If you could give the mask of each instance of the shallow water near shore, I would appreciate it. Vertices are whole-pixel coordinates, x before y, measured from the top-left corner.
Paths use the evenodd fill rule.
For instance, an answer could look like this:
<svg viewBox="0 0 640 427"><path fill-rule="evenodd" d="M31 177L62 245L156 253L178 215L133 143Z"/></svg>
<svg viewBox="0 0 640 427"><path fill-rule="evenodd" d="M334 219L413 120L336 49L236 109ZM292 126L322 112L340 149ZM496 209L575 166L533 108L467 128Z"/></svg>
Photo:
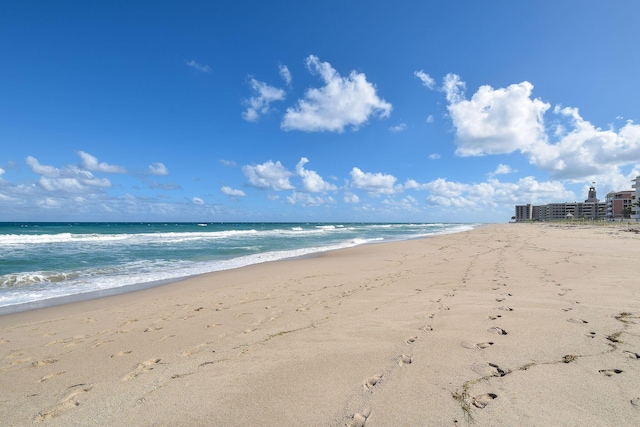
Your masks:
<svg viewBox="0 0 640 427"><path fill-rule="evenodd" d="M167 282L190 276L365 244L386 241L400 240L465 231L480 224L314 223L55 223L0 223L0 308L27 304L46 305L48 301L82 295L89 298Z"/></svg>

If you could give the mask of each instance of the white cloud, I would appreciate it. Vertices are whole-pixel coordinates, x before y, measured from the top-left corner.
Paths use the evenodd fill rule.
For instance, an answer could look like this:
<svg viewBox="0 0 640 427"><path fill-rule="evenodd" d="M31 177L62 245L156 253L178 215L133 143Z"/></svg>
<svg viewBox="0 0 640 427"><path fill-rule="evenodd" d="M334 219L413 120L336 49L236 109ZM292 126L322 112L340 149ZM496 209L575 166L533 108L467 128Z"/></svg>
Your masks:
<svg viewBox="0 0 640 427"><path fill-rule="evenodd" d="M302 177L304 189L305 191L314 193L328 191L336 190L338 188L336 186L323 180L321 176L314 171L304 169L304 165L310 161L303 156L296 166L296 171L299 176Z"/></svg>
<svg viewBox="0 0 640 427"><path fill-rule="evenodd" d="M279 68L280 75L287 85L288 86L290 86L292 81L292 77L290 72L287 66L285 65L280 65Z"/></svg>
<svg viewBox="0 0 640 427"><path fill-rule="evenodd" d="M284 99L286 95L284 90L268 85L251 77L250 82L254 95L245 102L249 105L246 111L242 113L242 117L247 121L254 122L258 120L260 116L268 113L270 109L270 104L275 101L279 101Z"/></svg>
<svg viewBox="0 0 640 427"><path fill-rule="evenodd" d="M220 163L224 166L229 167L233 167L237 166L237 162L229 160L224 159L220 159Z"/></svg>
<svg viewBox="0 0 640 427"><path fill-rule="evenodd" d="M491 178L492 177L496 175L509 174L517 172L517 170L512 169L509 165L499 164L496 169L496 170L488 174Z"/></svg>
<svg viewBox="0 0 640 427"><path fill-rule="evenodd" d="M434 117L433 115L429 115L426 120L427 123L433 123L434 121Z"/></svg>
<svg viewBox="0 0 640 427"><path fill-rule="evenodd" d="M427 74L422 70L418 71L414 71L414 75L419 78L424 86L430 89L434 88L436 83L434 79Z"/></svg>
<svg viewBox="0 0 640 427"><path fill-rule="evenodd" d="M488 179L485 183L471 184L448 181L442 178L423 184L415 184L413 188L428 191L427 202L431 204L446 207L469 208L481 208L501 206L513 207L517 204L536 203L547 203L555 201L572 201L576 199L574 193L565 189L564 185L559 181L537 182L533 176L518 179L515 183L501 182L495 179Z"/></svg>
<svg viewBox="0 0 640 427"><path fill-rule="evenodd" d="M319 196L313 196L306 193L302 193L294 191L291 196L287 196L287 203L294 205L299 204L305 207L310 206L319 206L327 204L332 204L337 202L333 198L329 196L325 197Z"/></svg>
<svg viewBox="0 0 640 427"><path fill-rule="evenodd" d="M242 197L247 195L241 190L235 189L233 189L228 186L225 186L221 187L221 192L226 195L228 196L237 197Z"/></svg>
<svg viewBox="0 0 640 427"><path fill-rule="evenodd" d="M204 200L198 197L193 197L191 201L193 204L198 205L204 205Z"/></svg>
<svg viewBox="0 0 640 427"><path fill-rule="evenodd" d="M165 165L163 163L157 162L158 163L149 164L147 173L151 175L161 176L165 176L169 174L169 172Z"/></svg>
<svg viewBox="0 0 640 427"><path fill-rule="evenodd" d="M306 91L304 99L300 99L295 107L288 108L281 124L282 130L300 130L310 132L326 131L343 133L345 127L350 126L355 129L366 123L371 116L382 118L389 117L392 108L391 104L378 97L375 86L366 80L366 76L362 73L351 72L348 77L343 77L327 62L320 62L318 57L311 55L306 59L306 64L311 73L319 75L326 86L319 88L311 88Z"/></svg>
<svg viewBox="0 0 640 427"><path fill-rule="evenodd" d="M448 108L451 117L456 128L456 142L458 146L456 153L461 156L479 156L489 154L506 154L519 150L528 150L537 144L546 140L543 118L544 113L549 109L550 105L539 100L530 98L533 87L528 81L511 85L506 88L493 89L489 86L481 86L469 101L465 99L459 83L448 84L447 97L450 101ZM457 80L450 77L451 82Z"/></svg>
<svg viewBox="0 0 640 427"><path fill-rule="evenodd" d="M0 168L0 176L4 174L5 172L6 171L2 168Z"/></svg>
<svg viewBox="0 0 640 427"><path fill-rule="evenodd" d="M467 85L462 81L458 75L450 73L444 77L443 81L443 85L442 89L446 94L447 101L453 104L460 102L464 99L464 92Z"/></svg>
<svg viewBox="0 0 640 427"><path fill-rule="evenodd" d="M36 174L51 178L60 177L60 170L52 166L45 165L41 165L37 159L29 155L25 160L27 164L32 170Z"/></svg>
<svg viewBox="0 0 640 427"><path fill-rule="evenodd" d="M428 159L432 160L436 160L441 158L441 155L437 153L433 153L428 156Z"/></svg>
<svg viewBox="0 0 640 427"><path fill-rule="evenodd" d="M402 186L396 186L395 183L398 179L392 175L377 173L365 173L355 166L350 173L353 187L366 191L369 195L376 196L384 194L393 194L402 191Z"/></svg>
<svg viewBox="0 0 640 427"><path fill-rule="evenodd" d="M212 68L207 65L202 65L195 61L195 60L191 60L186 62L186 65L200 72L207 73L211 72Z"/></svg>
<svg viewBox="0 0 640 427"><path fill-rule="evenodd" d="M250 184L261 189L286 190L291 190L295 188L289 183L289 177L293 174L285 168L280 162L268 161L262 164L254 166L246 165L241 168L244 174L249 180Z"/></svg>
<svg viewBox="0 0 640 427"><path fill-rule="evenodd" d="M405 123L400 123L400 124L389 128L389 131L396 133L401 132L405 130L407 126Z"/></svg>
<svg viewBox="0 0 640 427"><path fill-rule="evenodd" d="M59 169L52 166L45 165L41 165L37 159L31 156L27 156L26 161L34 173L41 175L38 181L38 183L42 189L52 192L66 192L70 193L87 192L93 192L97 188L106 188L111 186L111 182L105 178L96 178L90 171L79 168L75 166L69 165L62 169Z"/></svg>
<svg viewBox="0 0 640 427"><path fill-rule="evenodd" d="M117 174L126 173L126 169L123 167L115 165L111 165L103 162L98 162L97 158L87 153L82 151L78 151L78 155L82 158L81 166L89 171L107 173L115 173Z"/></svg>
<svg viewBox="0 0 640 427"><path fill-rule="evenodd" d="M552 111L552 123L545 125L544 115L550 110L550 104L531 97L533 85L527 81L504 88L495 89L482 85L469 101L464 96L465 85L456 74L448 74L444 80L443 87L449 102L448 108L456 133L457 154L463 156L476 156L511 153L518 151L532 164L549 173L553 178L574 181L622 182L621 167L640 165L640 126L628 121L619 131L612 127L602 130L580 116L578 108L556 106Z"/></svg>
<svg viewBox="0 0 640 427"><path fill-rule="evenodd" d="M354 204L356 204L360 202L360 198L355 194L348 192L349 193L345 193L343 199L345 203Z"/></svg>

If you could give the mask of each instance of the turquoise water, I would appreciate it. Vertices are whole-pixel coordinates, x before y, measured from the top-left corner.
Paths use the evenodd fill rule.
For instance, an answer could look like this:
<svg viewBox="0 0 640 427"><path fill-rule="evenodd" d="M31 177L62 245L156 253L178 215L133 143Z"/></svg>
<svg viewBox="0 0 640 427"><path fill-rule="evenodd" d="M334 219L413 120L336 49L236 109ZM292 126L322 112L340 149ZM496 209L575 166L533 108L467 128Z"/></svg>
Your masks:
<svg viewBox="0 0 640 427"><path fill-rule="evenodd" d="M263 224L239 223L21 223L0 223L0 307L4 307L108 290L116 292L129 286L169 281L194 275L376 242L399 240L464 231L473 228L479 224L374 224L267 223Z"/></svg>

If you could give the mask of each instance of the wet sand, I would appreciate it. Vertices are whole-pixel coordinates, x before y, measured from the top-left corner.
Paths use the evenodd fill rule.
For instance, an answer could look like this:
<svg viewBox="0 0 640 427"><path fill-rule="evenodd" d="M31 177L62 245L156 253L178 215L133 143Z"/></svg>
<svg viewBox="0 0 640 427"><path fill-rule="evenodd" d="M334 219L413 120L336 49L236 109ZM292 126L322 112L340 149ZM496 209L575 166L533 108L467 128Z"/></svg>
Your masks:
<svg viewBox="0 0 640 427"><path fill-rule="evenodd" d="M0 418L2 425L91 426L121 425L166 426L222 425L404 426L506 425L535 426L631 425L640 423L640 340L640 234L628 231L629 225L502 224L485 226L472 231L426 239L370 245L330 252L315 257L269 263L195 277L184 281L126 294L0 316Z"/></svg>

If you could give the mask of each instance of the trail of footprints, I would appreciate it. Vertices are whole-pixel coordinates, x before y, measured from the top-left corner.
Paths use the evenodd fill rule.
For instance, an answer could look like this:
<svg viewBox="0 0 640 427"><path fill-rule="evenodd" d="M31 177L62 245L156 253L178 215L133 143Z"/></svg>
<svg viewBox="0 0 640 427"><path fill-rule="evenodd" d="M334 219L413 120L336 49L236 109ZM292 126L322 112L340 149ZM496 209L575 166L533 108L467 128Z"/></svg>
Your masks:
<svg viewBox="0 0 640 427"><path fill-rule="evenodd" d="M509 369L504 369L492 363L471 368L482 377L466 381L461 390L454 393L453 397L460 402L468 422L472 422L471 407L482 409L499 396L493 393L487 393L471 397L469 393L475 384L493 377L503 377L513 371ZM519 370L527 370L535 365L541 365L563 363L570 363L578 359L580 355L565 355L561 360L526 364L517 369ZM631 323L630 318L638 319L630 313L623 312L614 317L624 324L623 330ZM606 377L614 377L625 372L620 369L601 369L597 372ZM623 331L618 331L607 336L606 339L610 341L609 345L615 350L617 343L621 342L618 337ZM484 349L494 344L493 342L478 343L474 345L464 342L462 346L469 349ZM640 354L629 350L623 350L621 353L634 360L640 360ZM566 321L580 325L585 325L590 323L586 320L570 316ZM502 335L507 335L507 331L499 327L492 327L487 331ZM630 399L630 403L635 407L640 407L640 397ZM497 320L503 317L499 314L487 316L489 320ZM502 306L497 309L507 312L514 311L510 307ZM505 300L504 296L513 296L509 293L496 298L496 301L501 302ZM572 289L564 288L558 295L563 296ZM588 332L584 334L590 338L595 338L596 332ZM492 290L500 290L502 286L494 286ZM566 312L571 311L572 307L561 309ZM573 304L579 304L579 301L572 301Z"/></svg>

